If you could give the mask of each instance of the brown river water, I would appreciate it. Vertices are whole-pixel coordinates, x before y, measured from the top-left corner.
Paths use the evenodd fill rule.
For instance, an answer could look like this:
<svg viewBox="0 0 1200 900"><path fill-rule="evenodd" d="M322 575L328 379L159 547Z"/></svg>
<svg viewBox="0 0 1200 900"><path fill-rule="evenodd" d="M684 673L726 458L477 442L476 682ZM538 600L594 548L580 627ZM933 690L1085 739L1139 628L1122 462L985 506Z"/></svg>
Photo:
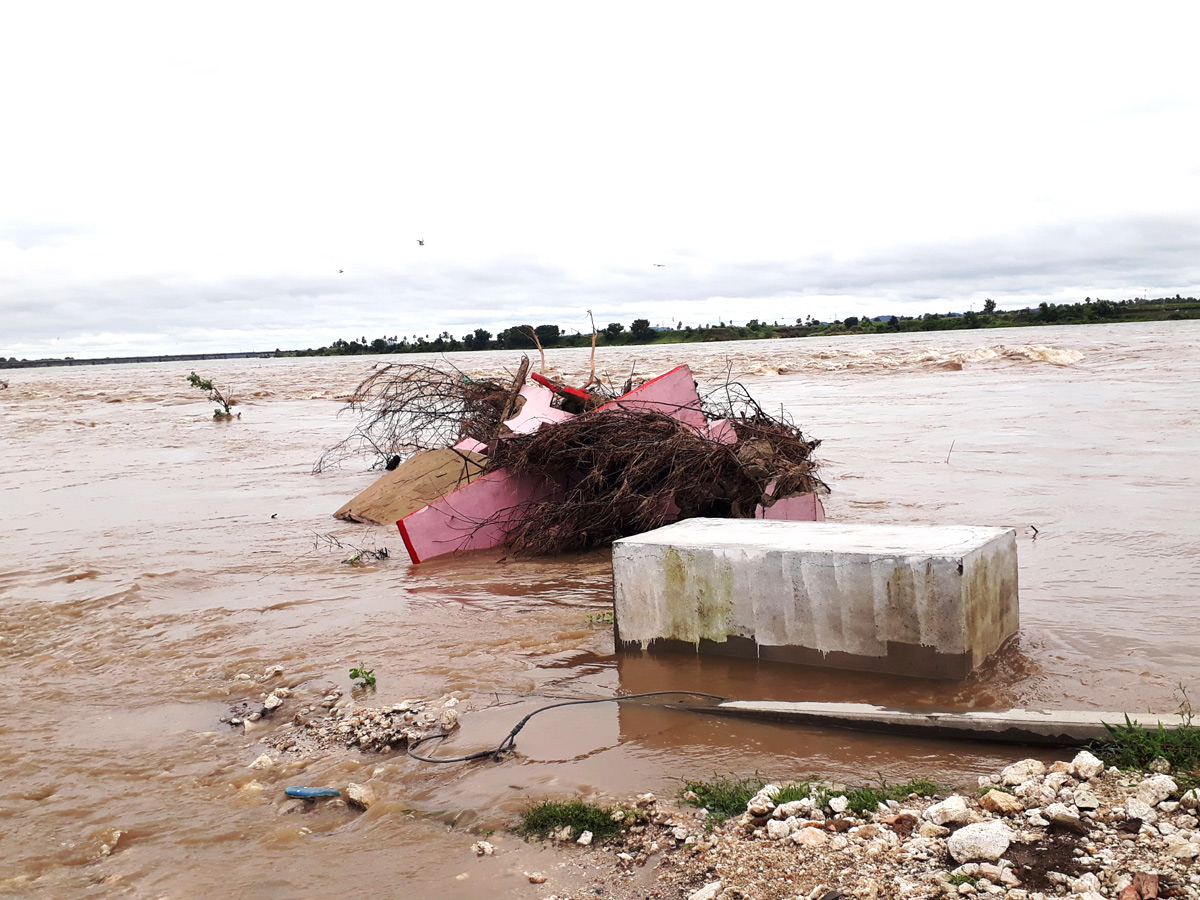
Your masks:
<svg viewBox="0 0 1200 900"><path fill-rule="evenodd" d="M687 361L704 388L733 373L768 410L783 406L821 445L831 521L1005 525L1019 531L1021 633L967 682L936 682L739 661L614 655L611 629L588 621L612 605L609 552L531 561L487 552L411 566L395 530L337 522L330 514L376 477L361 461L315 477L314 460L353 427L337 402L380 360L373 358L272 359L10 370L0 397L0 671L5 699L0 747L0 896L133 898L544 897L520 872L556 864L550 851L498 834L502 852L479 860L469 847L483 833L504 828L533 797L678 792L682 779L732 773L867 780L924 774L962 784L1027 750L977 744L936 742L726 719L650 703L572 707L535 717L505 762L433 766L403 757L342 753L260 773L246 768L264 750L257 737L218 722L245 693L235 675L284 666L283 684L351 688L347 669L364 661L377 672L377 688L356 700L374 706L459 692L462 728L436 752L465 753L493 746L521 716L555 699L688 688L734 698L863 701L913 708L1033 706L1175 712L1182 686L1200 700L1200 400L1200 322L1176 322L599 350L597 366L621 383L632 367L648 376ZM363 815L330 808L280 816L285 786L369 783L382 800ZM214 424L210 405L184 379L193 368L239 396L241 420ZM458 354L451 361L472 375L515 369L519 353ZM392 559L355 568L321 534L354 546L389 548ZM583 382L587 352L550 351L550 368Z"/></svg>

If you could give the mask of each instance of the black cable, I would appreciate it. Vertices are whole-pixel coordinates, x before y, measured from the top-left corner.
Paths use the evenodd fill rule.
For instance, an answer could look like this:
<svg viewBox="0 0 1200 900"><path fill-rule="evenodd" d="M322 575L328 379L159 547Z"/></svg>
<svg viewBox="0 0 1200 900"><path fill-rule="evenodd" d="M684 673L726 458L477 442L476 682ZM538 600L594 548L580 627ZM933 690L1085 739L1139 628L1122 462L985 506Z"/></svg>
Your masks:
<svg viewBox="0 0 1200 900"><path fill-rule="evenodd" d="M565 701L544 706L528 714L517 723L495 749L476 752L465 756L449 758L437 758L420 756L414 752L416 748L427 742L444 740L449 734L430 735L409 743L407 750L408 756L419 761L429 763L450 763L465 762L488 758L500 762L502 755L515 749L515 737L535 715L553 709L566 706L613 702L669 695L680 695L704 698L724 703L727 698L700 692L677 690L668 690L616 696L614 697Z"/></svg>

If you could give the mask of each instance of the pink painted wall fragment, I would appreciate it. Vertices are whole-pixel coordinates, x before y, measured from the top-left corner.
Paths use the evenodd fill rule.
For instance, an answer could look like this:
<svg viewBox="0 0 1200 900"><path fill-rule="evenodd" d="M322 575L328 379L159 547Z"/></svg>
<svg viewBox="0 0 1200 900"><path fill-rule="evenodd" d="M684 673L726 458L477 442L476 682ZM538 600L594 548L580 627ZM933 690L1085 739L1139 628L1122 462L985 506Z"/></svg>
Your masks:
<svg viewBox="0 0 1200 900"><path fill-rule="evenodd" d="M826 520L823 505L816 493L806 493L779 499L771 507L765 507L759 504L755 512L755 518L760 519L798 521L809 521L822 522Z"/></svg>
<svg viewBox="0 0 1200 900"><path fill-rule="evenodd" d="M508 533L518 522L524 508L529 505L544 502L559 493L559 488L551 482L531 476L513 476L506 470L500 469L488 473L399 520L397 525L411 559L415 564L446 553L496 547L504 543Z"/></svg>
<svg viewBox="0 0 1200 900"><path fill-rule="evenodd" d="M544 422L554 424L574 417L573 414L550 406L551 402L555 395L553 391L537 383L525 383L519 393L525 398L525 402L519 412L504 422L513 433L527 434L536 432Z"/></svg>
<svg viewBox="0 0 1200 900"><path fill-rule="evenodd" d="M706 430L708 424L702 412L695 382L690 369L687 365L681 365L598 408L602 410L616 408L657 412L670 416L699 431Z"/></svg>

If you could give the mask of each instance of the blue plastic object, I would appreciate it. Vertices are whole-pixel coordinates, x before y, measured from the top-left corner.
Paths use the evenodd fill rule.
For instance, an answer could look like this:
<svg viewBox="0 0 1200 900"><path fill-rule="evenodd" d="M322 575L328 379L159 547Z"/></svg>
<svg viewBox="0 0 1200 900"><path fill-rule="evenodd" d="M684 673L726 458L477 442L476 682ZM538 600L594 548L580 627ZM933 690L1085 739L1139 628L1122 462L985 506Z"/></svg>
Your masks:
<svg viewBox="0 0 1200 900"><path fill-rule="evenodd" d="M287 796L302 799L312 799L340 797L340 791L332 788L313 787L303 786L295 786L286 788L285 792Z"/></svg>

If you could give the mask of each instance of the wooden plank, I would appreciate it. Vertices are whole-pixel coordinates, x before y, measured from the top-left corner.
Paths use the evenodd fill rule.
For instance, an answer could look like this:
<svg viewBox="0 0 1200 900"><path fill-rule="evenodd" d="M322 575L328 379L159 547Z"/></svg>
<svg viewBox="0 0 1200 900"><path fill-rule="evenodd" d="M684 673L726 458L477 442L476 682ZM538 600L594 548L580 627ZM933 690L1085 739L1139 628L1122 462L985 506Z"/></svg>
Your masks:
<svg viewBox="0 0 1200 900"><path fill-rule="evenodd" d="M393 470L386 472L372 484L334 513L335 518L379 525L391 525L418 509L475 479L482 472L486 458L478 453L448 449L441 449L417 453Z"/></svg>

